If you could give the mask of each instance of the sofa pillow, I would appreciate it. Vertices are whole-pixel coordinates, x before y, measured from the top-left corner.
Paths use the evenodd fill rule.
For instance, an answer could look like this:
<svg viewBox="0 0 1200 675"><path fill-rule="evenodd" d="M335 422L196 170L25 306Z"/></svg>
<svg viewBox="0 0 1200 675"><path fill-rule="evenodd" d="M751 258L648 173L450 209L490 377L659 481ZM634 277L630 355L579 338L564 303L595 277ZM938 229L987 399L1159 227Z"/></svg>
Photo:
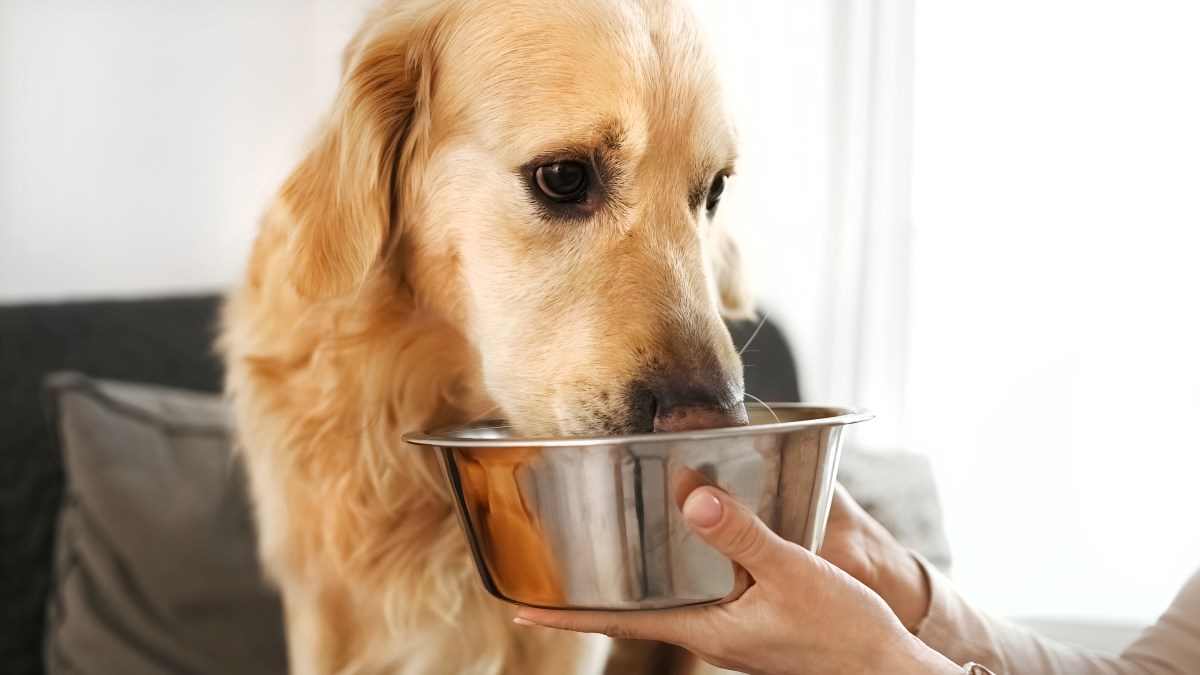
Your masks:
<svg viewBox="0 0 1200 675"><path fill-rule="evenodd" d="M225 405L218 396L92 379L74 373L57 373L46 378L47 398L67 476L55 555L55 584L49 604L45 645L46 673L199 674L269 674L287 672L282 613L278 596L263 579L258 563L242 468L231 451L231 420Z"/></svg>
<svg viewBox="0 0 1200 675"><path fill-rule="evenodd" d="M918 553L940 570L949 574L952 560L931 463L926 456L908 452L882 452L851 448L843 452L837 478L863 509L891 532L900 543Z"/></svg>

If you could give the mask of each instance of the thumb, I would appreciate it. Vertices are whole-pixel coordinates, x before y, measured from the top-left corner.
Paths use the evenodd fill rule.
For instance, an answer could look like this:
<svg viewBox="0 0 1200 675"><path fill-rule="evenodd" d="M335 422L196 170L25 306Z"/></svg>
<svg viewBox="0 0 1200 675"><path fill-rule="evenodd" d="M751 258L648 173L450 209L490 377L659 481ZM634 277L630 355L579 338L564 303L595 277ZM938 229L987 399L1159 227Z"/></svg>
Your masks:
<svg viewBox="0 0 1200 675"><path fill-rule="evenodd" d="M729 497L726 493L711 487L702 487L693 491L684 502L682 510L685 521L698 536L715 549L741 566L757 580L763 580L788 567L791 546L768 528L753 511Z"/></svg>

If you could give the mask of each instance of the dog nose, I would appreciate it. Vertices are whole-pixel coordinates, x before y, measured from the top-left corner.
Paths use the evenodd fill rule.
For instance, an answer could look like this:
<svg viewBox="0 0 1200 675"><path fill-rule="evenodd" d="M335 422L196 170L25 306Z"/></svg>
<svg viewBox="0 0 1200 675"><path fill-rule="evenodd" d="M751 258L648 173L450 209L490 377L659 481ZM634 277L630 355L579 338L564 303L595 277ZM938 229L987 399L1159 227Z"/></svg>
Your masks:
<svg viewBox="0 0 1200 675"><path fill-rule="evenodd" d="M656 409L653 426L654 433L673 432L748 425L748 419L744 404L739 403L734 406L715 407L707 404L694 404Z"/></svg>
<svg viewBox="0 0 1200 675"><path fill-rule="evenodd" d="M650 413L640 426L644 429L649 426L655 433L687 431L702 429L748 425L748 418L742 399L740 388L727 383L717 384L680 383L667 380L658 382L648 387L649 401L644 411Z"/></svg>

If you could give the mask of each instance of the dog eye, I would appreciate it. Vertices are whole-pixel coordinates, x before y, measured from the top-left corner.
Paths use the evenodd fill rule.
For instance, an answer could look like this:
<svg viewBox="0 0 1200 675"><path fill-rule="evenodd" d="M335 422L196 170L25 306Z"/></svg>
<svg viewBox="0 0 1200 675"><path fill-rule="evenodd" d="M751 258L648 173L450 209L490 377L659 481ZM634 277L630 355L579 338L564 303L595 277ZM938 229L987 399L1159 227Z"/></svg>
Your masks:
<svg viewBox="0 0 1200 675"><path fill-rule="evenodd" d="M552 163L538 167L535 172L535 180L540 190L553 201L562 203L580 201L586 196L588 184L587 170L581 162L565 161Z"/></svg>
<svg viewBox="0 0 1200 675"><path fill-rule="evenodd" d="M725 174L718 174L713 180L708 195L706 205L707 210L711 212L715 209L725 188L726 178Z"/></svg>

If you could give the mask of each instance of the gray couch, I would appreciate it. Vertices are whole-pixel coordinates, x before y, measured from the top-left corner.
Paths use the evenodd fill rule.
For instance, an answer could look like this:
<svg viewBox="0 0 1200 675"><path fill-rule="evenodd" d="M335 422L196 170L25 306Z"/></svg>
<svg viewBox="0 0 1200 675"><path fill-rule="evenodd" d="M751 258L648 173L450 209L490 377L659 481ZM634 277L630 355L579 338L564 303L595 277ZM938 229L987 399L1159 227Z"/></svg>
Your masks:
<svg viewBox="0 0 1200 675"><path fill-rule="evenodd" d="M4 673L269 673L286 671L279 599L261 579L254 556L254 540L240 468L229 452L228 415L218 397L222 368L210 349L219 297L195 297L0 307L0 662ZM928 466L910 455L877 457L849 452L841 478L873 514L937 564L949 564ZM747 389L765 400L800 400L795 363L784 337L768 322L745 353ZM736 344L743 345L755 328L754 322L729 325Z"/></svg>

